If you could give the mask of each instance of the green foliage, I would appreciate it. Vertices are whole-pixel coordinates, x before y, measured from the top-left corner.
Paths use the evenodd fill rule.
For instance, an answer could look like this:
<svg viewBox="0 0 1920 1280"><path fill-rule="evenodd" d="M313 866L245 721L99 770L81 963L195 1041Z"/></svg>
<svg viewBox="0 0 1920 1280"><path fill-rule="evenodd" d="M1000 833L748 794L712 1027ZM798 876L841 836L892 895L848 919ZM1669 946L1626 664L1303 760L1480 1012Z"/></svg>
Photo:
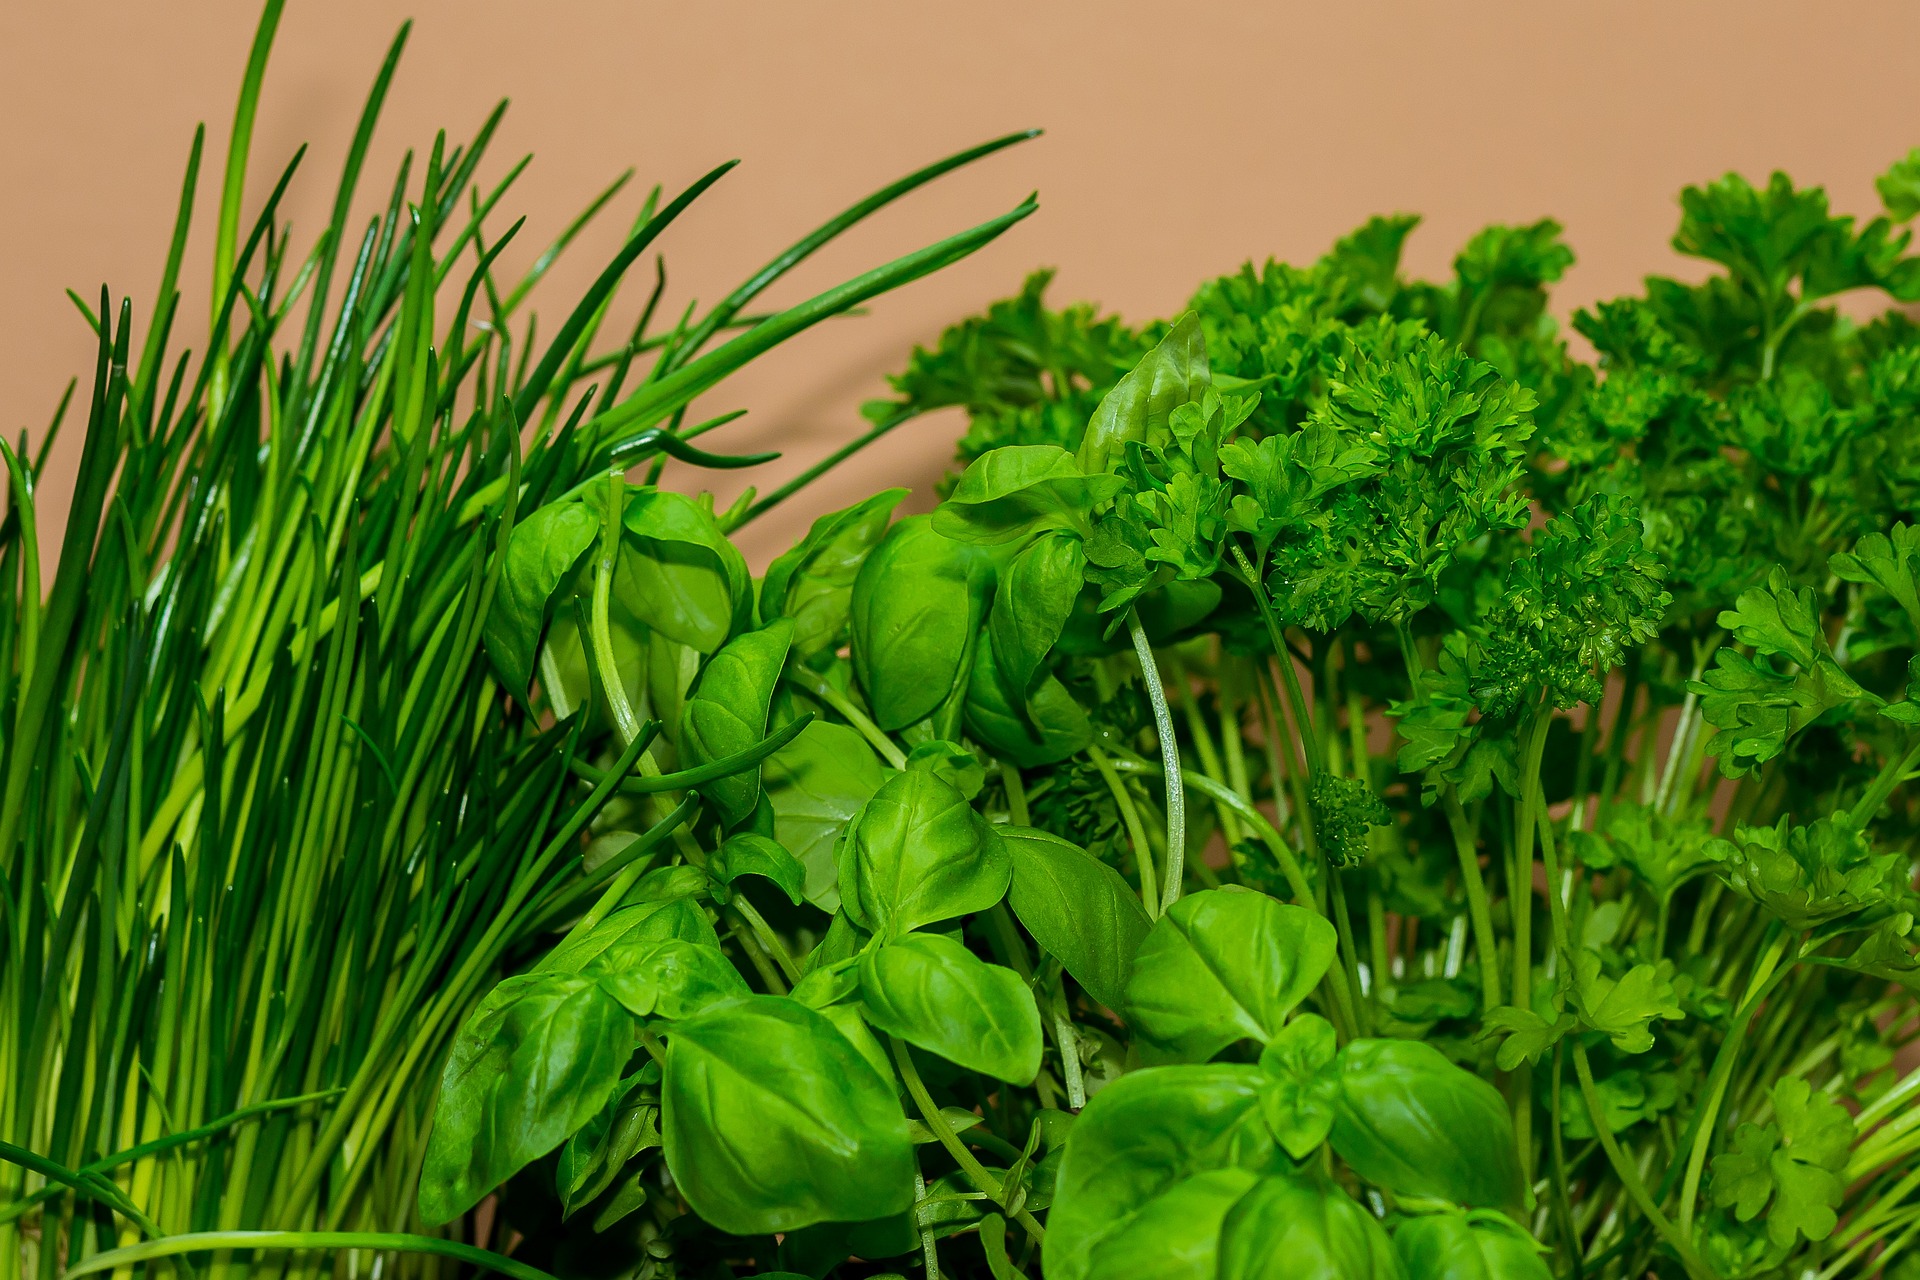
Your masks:
<svg viewBox="0 0 1920 1280"><path fill-rule="evenodd" d="M1853 1121L1842 1107L1826 1097L1814 1095L1804 1078L1779 1079L1771 1092L1775 1120L1762 1126L1744 1122L1735 1133L1732 1147L1713 1162L1713 1199L1717 1205L1733 1207L1738 1221L1749 1222L1765 1210L1768 1235L1777 1246L1791 1246L1797 1234L1811 1241L1826 1240L1837 1224L1836 1210L1846 1189L1840 1176L1856 1133Z"/></svg>
<svg viewBox="0 0 1920 1280"><path fill-rule="evenodd" d="M851 589L844 529L798 565L770 628L758 631L752 577L727 532L751 516L656 484L669 459L693 475L767 460L701 450L690 406L775 345L968 255L1032 212L1032 204L771 311L761 296L824 246L931 179L1019 140L1007 137L931 165L849 207L704 307L619 290L730 164L675 192L634 195L625 172L543 247L513 211L526 161L500 160L503 102L464 136L426 135L384 176L367 165L409 36L403 26L377 66L362 115L317 192L297 155L261 170L254 135L283 4L265 0L232 110L200 102L232 127L207 229L195 244L206 131L192 135L173 233L146 306L102 292L84 311L98 348L90 386L0 445L9 490L0 527L0 1186L0 1276L363 1270L406 1277L480 1268L530 1278L572 1266L552 1246L561 1224L602 1237L607 1266L650 1267L679 1205L661 1194L661 1073L643 1059L648 1028L753 990L719 939L766 892L794 884L792 859L736 845L730 871L703 855L723 844L722 817L767 836L754 771L788 725L780 660L792 626L806 659L838 646L835 592ZM542 282L603 212L625 224L572 297ZM535 1210L508 1184L489 1251L465 1213L531 1164L549 1189ZM905 1140L831 1208L899 1199ZM54 456L81 458L71 495L48 495ZM295 202L323 213L300 236L286 219ZM65 513L58 546L40 546L47 509ZM905 1124L876 1077L889 1135ZM204 255L211 280L181 274Z"/></svg>
<svg viewBox="0 0 1920 1280"><path fill-rule="evenodd" d="M1554 221L1482 231L1438 282L1407 278L1400 257L1414 219L1376 218L1306 268L1272 262L1204 283L1179 319L1138 329L1042 303L1043 278L913 357L876 429L939 406L963 406L971 426L940 507L890 524L897 490L830 515L744 591L716 546L688 535L674 616L624 593L621 574L661 572L659 507L684 531L734 522L635 488L620 513L530 554L521 643L529 707L576 688L575 773L620 788L580 862L589 887L541 916L561 939L531 973L552 988L591 983L624 1056L519 1126L560 1150L459 1128L470 1087L450 1082L429 1148L467 1197L508 1175L502 1205L559 1205L570 1225L527 1246L588 1256L641 1239L658 1275L1065 1277L1685 1278L1866 1274L1906 1237L1920 1152L1897 1052L1916 1035L1912 773L1920 761L1920 581L1909 517L1920 501L1920 330L1896 313L1868 322L1832 310L1836 290L1920 291L1894 221L1834 217L1820 192L1728 179L1686 194L1678 246L1714 265L1700 285L1659 280L1575 317L1598 362L1571 353L1547 304L1572 255ZM644 765L609 758L643 740L588 701L620 692L667 726ZM1890 211L1908 213L1909 162L1883 183ZM559 501L606 516L593 490ZM533 1074L501 1065L503 1097Z"/></svg>

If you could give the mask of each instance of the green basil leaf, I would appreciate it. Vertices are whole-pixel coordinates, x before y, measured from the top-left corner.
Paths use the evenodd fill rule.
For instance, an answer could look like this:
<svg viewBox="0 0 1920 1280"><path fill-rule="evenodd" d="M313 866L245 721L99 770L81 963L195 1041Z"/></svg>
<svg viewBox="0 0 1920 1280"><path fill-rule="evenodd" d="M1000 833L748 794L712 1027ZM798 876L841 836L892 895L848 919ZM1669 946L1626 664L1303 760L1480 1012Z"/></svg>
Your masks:
<svg viewBox="0 0 1920 1280"><path fill-rule="evenodd" d="M1452 1063L1431 1045L1416 1041L1370 1039L1350 1041L1340 1052L1335 1066L1339 1082L1331 1140L1334 1150L1362 1178L1399 1195L1443 1198L1457 1204L1518 1212L1524 1197L1511 1118L1505 1101L1492 1084Z"/></svg>
<svg viewBox="0 0 1920 1280"><path fill-rule="evenodd" d="M1168 422L1175 407L1200 401L1212 381L1199 317L1190 311L1102 399L1089 422L1078 453L1080 469L1090 475L1108 471L1122 458L1127 443L1156 441L1169 433Z"/></svg>
<svg viewBox="0 0 1920 1280"><path fill-rule="evenodd" d="M925 925L991 908L1005 896L1012 872L1005 847L957 789L931 773L917 770L893 774L873 795L854 822L840 853L840 885L843 910L857 923L886 939Z"/></svg>
<svg viewBox="0 0 1920 1280"><path fill-rule="evenodd" d="M705 653L714 653L734 634L751 626L753 607L752 582L743 558L724 534L710 512L682 494L650 488L628 491L623 520L628 537L615 574L614 589L621 603L644 624L675 641ZM589 489L585 506L593 508L597 487Z"/></svg>
<svg viewBox="0 0 1920 1280"><path fill-rule="evenodd" d="M1552 1271L1541 1256L1539 1245L1521 1228L1502 1217L1485 1214L1470 1215L1445 1213L1409 1218L1396 1229L1393 1240L1410 1280L1552 1280Z"/></svg>
<svg viewBox="0 0 1920 1280"><path fill-rule="evenodd" d="M1304 1160L1327 1139L1334 1117L1334 1097L1339 1086L1330 1070L1337 1048L1334 1029L1325 1019L1313 1014L1299 1014L1282 1029L1262 1052L1261 1066L1272 1079L1262 1099L1266 1116L1277 1138L1295 1160Z"/></svg>
<svg viewBox="0 0 1920 1280"><path fill-rule="evenodd" d="M1218 1280L1402 1280L1400 1261L1386 1232L1377 1219L1338 1187L1323 1186L1305 1176L1279 1175L1261 1179L1227 1214L1220 1233Z"/></svg>
<svg viewBox="0 0 1920 1280"><path fill-rule="evenodd" d="M1005 826L998 830L1013 862L1009 902L1016 916L1041 947L1056 958L1093 998L1110 1009L1123 1008L1126 983L1135 955L1153 923L1120 872L1065 840L1035 828Z"/></svg>
<svg viewBox="0 0 1920 1280"><path fill-rule="evenodd" d="M1040 1067L1043 1043L1039 1011L1028 985L1012 970L980 960L962 944L943 934L915 933L863 952L859 965L861 994L867 1017L879 1029L963 1067L1018 1085L1031 1085Z"/></svg>
<svg viewBox="0 0 1920 1280"><path fill-rule="evenodd" d="M952 742L936 739L920 743L909 753L906 767L911 770L923 770L931 773L952 785L970 801L978 797L985 784L985 767L974 753Z"/></svg>
<svg viewBox="0 0 1920 1280"><path fill-rule="evenodd" d="M764 739L769 708L793 633L793 623L780 618L761 630L744 633L729 642L707 662L683 711L680 745L686 767L694 767L746 751ZM698 790L716 809L725 826L735 826L752 813L760 795L760 766L704 783Z"/></svg>
<svg viewBox="0 0 1920 1280"><path fill-rule="evenodd" d="M843 830L890 774L858 732L844 725L817 720L762 764L762 783L774 817L774 838L798 859L806 871L803 892L808 901L829 912L839 909L840 897L835 849Z"/></svg>
<svg viewBox="0 0 1920 1280"><path fill-rule="evenodd" d="M1287 1015L1319 982L1334 958L1337 943L1334 927L1316 912L1249 890L1207 890L1179 899L1155 924L1136 955L1125 993L1126 1016L1162 1059L1204 1061L1240 1039L1271 1040L1284 1024Z"/></svg>
<svg viewBox="0 0 1920 1280"><path fill-rule="evenodd" d="M1218 1064L1209 1066L1148 1068L1123 1076L1094 1095L1066 1137L1043 1247L1043 1268L1048 1280L1104 1280L1106 1273L1095 1266L1095 1253L1104 1241L1120 1233L1159 1198L1196 1175L1226 1169L1262 1172L1283 1160L1260 1113L1259 1098L1265 1079L1257 1066Z"/></svg>
<svg viewBox="0 0 1920 1280"><path fill-rule="evenodd" d="M990 631L978 636L964 710L968 731L983 744L1020 767L1031 768L1062 761L1083 750L1093 737L1093 726L1086 713L1057 678L1047 674L1025 699L1016 693L998 670L995 644Z"/></svg>
<svg viewBox="0 0 1920 1280"><path fill-rule="evenodd" d="M658 1066L649 1062L645 1068L622 1081L601 1111L566 1141L557 1160L555 1185L562 1202L563 1217L568 1217L600 1196L611 1185L629 1159L642 1150L659 1144L657 1093L641 1088L645 1085L658 1086Z"/></svg>
<svg viewBox="0 0 1920 1280"><path fill-rule="evenodd" d="M862 564L851 594L850 617L853 667L876 722L883 730L897 730L923 719L948 698L963 673L962 663L977 622L990 567L985 554L937 534L927 517L912 517L898 522Z"/></svg>
<svg viewBox="0 0 1920 1280"><path fill-rule="evenodd" d="M886 531L891 513L908 492L905 488L894 488L817 519L801 542L776 559L768 569L761 588L761 615L765 618L787 617L794 621L793 649L803 661L817 654L838 650L846 630L852 590L859 568Z"/></svg>
<svg viewBox="0 0 1920 1280"><path fill-rule="evenodd" d="M895 1075L892 1060L887 1050L873 1033L859 1008L853 1002L843 1002L818 1009L819 1014L835 1027L843 1037L882 1080L888 1083L898 1097L903 1090Z"/></svg>
<svg viewBox="0 0 1920 1280"><path fill-rule="evenodd" d="M709 864L709 872L717 882L730 886L743 875L758 875L770 880L781 889L795 906L804 901L806 870L798 859L774 839L748 832L738 832L728 837Z"/></svg>
<svg viewBox="0 0 1920 1280"><path fill-rule="evenodd" d="M544 506L516 524L511 532L498 586L482 627L486 650L504 688L517 698L524 698L531 682L536 657L553 595L597 538L601 519L581 502L564 502Z"/></svg>
<svg viewBox="0 0 1920 1280"><path fill-rule="evenodd" d="M949 498L933 513L933 529L956 542L988 545L1011 542L1048 529L1074 530L1081 538L1091 534L1093 510L1124 487L1119 477L1084 472L1072 454L1057 445L1009 445L988 451L975 459L961 476Z"/></svg>
<svg viewBox="0 0 1920 1280"><path fill-rule="evenodd" d="M662 938L643 946L609 948L583 967L582 975L593 979L634 1016L683 1020L720 1001L750 994L750 987L718 948L675 938Z"/></svg>
<svg viewBox="0 0 1920 1280"><path fill-rule="evenodd" d="M422 1171L418 1205L423 1220L436 1226L464 1214L514 1172L556 1148L607 1105L635 1044L632 1018L589 977L542 972L506 979L488 995L456 1036L442 1075L440 1097Z"/></svg>
<svg viewBox="0 0 1920 1280"><path fill-rule="evenodd" d="M904 1115L893 1090L825 1017L787 998L750 995L673 1026L669 1040L662 1087L666 1162L676 1185L700 1218L736 1236L783 1232L825 1221L859 1221L905 1212L914 1199L914 1159Z"/></svg>
<svg viewBox="0 0 1920 1280"><path fill-rule="evenodd" d="M1035 540L1012 559L997 590L988 621L997 664L1007 688L1024 694L1032 689L1060 635L1084 582L1086 559L1080 540L1064 534L1050 534Z"/></svg>
<svg viewBox="0 0 1920 1280"><path fill-rule="evenodd" d="M1244 1169L1226 1168L1200 1173L1174 1184L1126 1220L1114 1233L1101 1240L1090 1253L1088 1275L1103 1280L1214 1280L1218 1267L1218 1247L1223 1224L1229 1211L1259 1180L1257 1175Z"/></svg>
<svg viewBox="0 0 1920 1280"><path fill-rule="evenodd" d="M673 938L718 949L720 942L710 920L696 902L678 891L692 883L688 877L660 877L652 872L635 887L634 893L662 892L674 894L620 907L587 930L569 935L538 965L539 971L566 974L580 973L602 956L607 956L603 968L629 967L656 942ZM668 872L682 871L682 867L659 869Z"/></svg>

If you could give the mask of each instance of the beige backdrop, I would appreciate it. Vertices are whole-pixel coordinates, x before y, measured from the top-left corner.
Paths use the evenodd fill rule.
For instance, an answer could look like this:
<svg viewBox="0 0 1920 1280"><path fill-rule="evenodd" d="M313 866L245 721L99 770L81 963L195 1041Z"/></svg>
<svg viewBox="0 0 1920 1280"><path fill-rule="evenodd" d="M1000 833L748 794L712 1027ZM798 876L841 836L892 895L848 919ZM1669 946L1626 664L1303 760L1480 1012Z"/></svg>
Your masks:
<svg viewBox="0 0 1920 1280"><path fill-rule="evenodd" d="M1558 313L1680 265L1668 249L1678 187L1734 168L1757 178L1775 166L1828 186L1840 209L1872 209L1871 176L1920 139L1914 72L1920 8L1906 0L1865 3L1245 3L773 0L291 0L268 75L251 186L257 197L300 141L315 144L289 207L299 237L318 230L361 97L398 22L418 19L369 171L376 190L405 146L427 147L436 126L467 134L499 95L515 100L488 171L529 150L538 157L506 204L531 216L522 261L616 172L634 164L643 180L553 280L550 295L576 290L611 250L646 181L677 187L725 157L745 160L665 241L676 297L712 299L779 248L853 199L930 159L1008 130L1041 125L1048 135L916 194L799 272L774 300L792 301L847 274L1003 210L1038 188L1042 211L974 260L800 340L708 399L753 413L714 441L786 449L789 472L859 429L855 409L918 342L1048 263L1060 268L1056 298L1095 298L1137 319L1175 310L1196 282L1254 255L1306 259L1371 212L1414 210L1429 218L1409 248L1412 269L1442 273L1459 243L1484 222L1561 218L1580 257L1558 294ZM0 12L0 428L39 430L69 375L90 368L89 337L62 289L94 294L102 281L150 306L193 124L209 123L211 197L256 10L251 0L3 0ZM760 562L805 528L806 514L891 482L926 488L949 454L952 419L904 431L751 535ZM43 520L59 524L80 440L69 433L42 488ZM187 332L205 321L205 219L190 287Z"/></svg>

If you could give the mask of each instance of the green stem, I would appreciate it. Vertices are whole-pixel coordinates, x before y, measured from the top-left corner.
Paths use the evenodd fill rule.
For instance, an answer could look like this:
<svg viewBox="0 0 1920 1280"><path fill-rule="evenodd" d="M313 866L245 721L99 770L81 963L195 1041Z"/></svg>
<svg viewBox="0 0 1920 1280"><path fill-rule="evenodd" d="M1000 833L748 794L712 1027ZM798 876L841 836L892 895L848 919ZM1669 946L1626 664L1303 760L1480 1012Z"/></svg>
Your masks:
<svg viewBox="0 0 1920 1280"><path fill-rule="evenodd" d="M1850 813L1847 824L1857 831L1863 831L1894 791L1920 761L1920 740L1902 755L1891 759L1884 765Z"/></svg>
<svg viewBox="0 0 1920 1280"><path fill-rule="evenodd" d="M1248 559L1243 549L1236 544L1232 549L1244 582L1254 599L1283 677L1286 695L1301 741L1309 776L1317 775L1325 766L1325 755L1321 747L1311 712L1304 697L1294 666L1293 659L1258 572ZM1311 829L1311 813L1302 814L1302 828ZM1309 835L1309 848L1317 851L1317 839Z"/></svg>
<svg viewBox="0 0 1920 1280"><path fill-rule="evenodd" d="M784 676L809 695L840 714L853 727L896 769L906 769L906 756L890 738L840 690L817 673L799 663L791 663Z"/></svg>
<svg viewBox="0 0 1920 1280"><path fill-rule="evenodd" d="M1164 888L1160 896L1163 909L1179 899L1184 885L1186 821L1184 788L1177 741L1171 715L1152 648L1136 610L1129 608L1127 624L1154 716L1166 786L1166 862Z"/></svg>
<svg viewBox="0 0 1920 1280"><path fill-rule="evenodd" d="M903 1080L925 1123L976 1189L1005 1209L1007 1197L1004 1186L978 1160L955 1133L925 1087L905 1043L897 1038L888 1036L892 1055ZM1044 1230L1027 1209L1022 1209L1013 1215L1036 1241L1044 1240Z"/></svg>
<svg viewBox="0 0 1920 1280"><path fill-rule="evenodd" d="M1539 793L1538 777L1551 710L1544 702L1533 710L1522 732L1521 793L1517 803L1509 887L1509 902L1512 918L1513 953L1512 1003L1519 1008L1530 1011L1532 990L1531 929L1536 799ZM1532 1114L1533 1110L1531 1066L1523 1062L1513 1073L1513 1105L1517 1148L1522 1172L1530 1186L1533 1174Z"/></svg>
<svg viewBox="0 0 1920 1280"><path fill-rule="evenodd" d="M1483 1008L1490 1010L1502 1004L1502 985L1496 936L1492 920L1490 902L1480 865L1476 839L1459 800L1455 787L1449 783L1443 790L1443 806L1455 847L1468 900L1469 916L1475 937L1475 950L1481 974Z"/></svg>
<svg viewBox="0 0 1920 1280"><path fill-rule="evenodd" d="M1709 1071L1705 1103L1695 1111L1689 1136L1690 1144L1679 1208L1679 1230L1690 1240L1701 1178L1715 1133L1719 1109L1747 1030L1761 1002L1788 970L1776 969L1791 939L1774 925L1775 935L1758 962L1748 986L1748 991Z"/></svg>
<svg viewBox="0 0 1920 1280"><path fill-rule="evenodd" d="M1660 1210L1649 1194L1636 1167L1619 1146L1605 1117L1604 1107L1594 1082L1586 1049L1574 1038L1570 1042L1580 1088L1595 1132L1619 1181L1649 1223L1678 1256L1687 1273L1696 1280L1715 1280L1715 1273L1694 1251L1689 1241Z"/></svg>
<svg viewBox="0 0 1920 1280"><path fill-rule="evenodd" d="M321 1231L264 1231L230 1230L179 1234L97 1254L71 1267L64 1273L69 1277L134 1267L137 1263L201 1252L289 1250L352 1250L378 1252L411 1252L445 1257L520 1280L555 1280L547 1272L478 1247L453 1241L412 1234Z"/></svg>
<svg viewBox="0 0 1920 1280"><path fill-rule="evenodd" d="M594 661L623 744L632 743L640 734L640 726L628 700L613 649L610 624L610 593L615 564L620 546L625 479L621 472L613 471L607 474L607 502L594 581L591 629Z"/></svg>
<svg viewBox="0 0 1920 1280"><path fill-rule="evenodd" d="M1142 823L1132 799L1107 753L1095 742L1088 745L1088 755L1105 782L1114 798L1135 853L1142 902L1150 918L1159 919L1161 910L1153 855Z"/></svg>

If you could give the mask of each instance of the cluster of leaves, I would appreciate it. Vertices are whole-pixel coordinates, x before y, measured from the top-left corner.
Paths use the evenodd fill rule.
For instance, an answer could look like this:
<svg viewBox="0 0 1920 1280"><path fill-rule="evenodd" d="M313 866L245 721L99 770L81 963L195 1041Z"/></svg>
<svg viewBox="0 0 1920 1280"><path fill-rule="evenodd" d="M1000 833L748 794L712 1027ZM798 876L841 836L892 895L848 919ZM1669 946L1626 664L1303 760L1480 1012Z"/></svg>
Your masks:
<svg viewBox="0 0 1920 1280"><path fill-rule="evenodd" d="M631 180L623 174L520 273L501 256L525 225L506 216L526 160L498 165L503 102L463 141L434 136L367 199L366 164L408 32L387 47L320 227L303 243L285 220L302 157L275 173L249 172L251 133L283 4L266 0L243 81L210 244L211 325L193 335L180 309L206 137L195 132L160 286L140 317L128 298L75 299L98 344L93 383L41 433L0 442L7 486L0 549L0 1276L197 1274L211 1252L219 1270L449 1274L454 1267L532 1269L485 1250L472 1223L446 1233L423 1225L414 1194L443 1062L464 1079L506 1073L529 1093L567 1098L542 1132L576 1144L565 1182L612 1223L637 1203L635 1185L601 1183L593 1151L640 1151L657 1128L658 1073L605 1088L595 1072L625 1061L600 1033L625 1009L679 1008L666 969L745 991L733 969L701 965L695 914L614 918L596 955L527 968L654 844L581 833L632 806L619 791L638 751L593 765L608 703L591 699L582 646L606 639L631 664L648 636L662 699L683 692L665 665L712 653L752 618L752 580L709 505L664 490L607 484L627 467L750 465L696 448L688 404L777 343L965 256L1032 211L1032 204L770 313L751 309L797 264L902 195L1020 138L1002 138L912 173L815 229L712 306L660 326L664 264L632 328L605 329L623 280L730 165L669 196L644 196L620 245L579 296L551 300L541 278ZM762 744L762 724L736 696L774 642L812 653L851 571L829 546L759 646L707 664L694 705L673 707L685 760L719 806L746 805L734 743ZM47 458L63 425L85 438L54 572L41 588ZM435 1132L504 1132L524 1118L509 1105L462 1112L455 1090ZM716 867L719 878L782 870L784 855L747 843ZM538 662L547 673L538 717L521 701ZM470 1015L485 1043L455 1035Z"/></svg>
<svg viewBox="0 0 1920 1280"><path fill-rule="evenodd" d="M1920 761L1920 556L1899 468L1920 341L1899 318L1858 325L1829 308L1838 291L1871 287L1899 302L1920 288L1899 221L1913 214L1920 152L1883 180L1889 212L1858 229L1815 192L1730 178L1684 195L1679 247L1721 268L1699 287L1662 281L1576 318L1601 360L1575 360L1545 306L1571 256L1551 221L1476 235L1440 284L1402 278L1410 218L1374 219L1310 267L1252 266L1203 286L1186 314L1139 330L1041 302L1043 279L916 355L877 422L959 404L973 425L939 509L895 520L896 490L824 517L756 583L726 541L732 514L608 476L516 528L486 645L505 688L574 728L568 767L619 794L594 820L582 889L548 915L558 945L498 987L459 1034L426 1150L422 1210L444 1221L496 1190L530 1261L627 1276L1320 1277L1474 1280L1883 1274L1909 1256L1920 1150L1895 1052L1919 1033L1911 851L1920 818L1905 781Z"/></svg>

